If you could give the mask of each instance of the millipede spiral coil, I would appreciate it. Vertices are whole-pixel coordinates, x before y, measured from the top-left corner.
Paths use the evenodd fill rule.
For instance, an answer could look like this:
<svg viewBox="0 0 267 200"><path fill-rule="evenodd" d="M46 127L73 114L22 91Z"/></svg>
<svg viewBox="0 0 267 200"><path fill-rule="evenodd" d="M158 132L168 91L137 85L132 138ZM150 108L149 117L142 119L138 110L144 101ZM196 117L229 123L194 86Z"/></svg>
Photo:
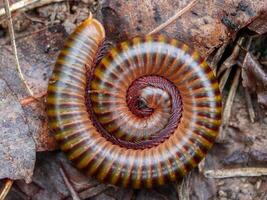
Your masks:
<svg viewBox="0 0 267 200"><path fill-rule="evenodd" d="M198 164L212 146L217 135L221 120L221 98L217 82L211 70L207 64L198 54L182 42L159 35L153 36L136 37L128 41L123 42L109 49L102 59L98 61L105 38L105 32L103 26L95 19L89 17L68 38L56 62L55 67L48 86L47 107L49 126L61 148L76 167L88 175L96 177L98 180L121 186L137 188L144 187L151 187L175 180L182 177Z"/></svg>

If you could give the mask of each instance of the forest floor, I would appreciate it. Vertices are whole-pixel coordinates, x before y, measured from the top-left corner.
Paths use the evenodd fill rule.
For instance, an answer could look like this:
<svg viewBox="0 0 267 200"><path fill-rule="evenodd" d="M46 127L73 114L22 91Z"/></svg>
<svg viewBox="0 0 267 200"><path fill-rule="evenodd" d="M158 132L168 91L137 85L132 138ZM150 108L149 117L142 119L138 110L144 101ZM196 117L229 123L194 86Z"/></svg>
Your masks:
<svg viewBox="0 0 267 200"><path fill-rule="evenodd" d="M45 102L48 80L51 75L56 58L66 39L76 26L88 17L90 12L104 24L107 34L107 39L114 44L137 35L147 34L172 16L176 10L180 10L187 5L190 1L178 3L172 0L163 1L122 1L118 0L110 1L77 0L71 1L40 1L33 5L24 7L12 14L14 32L18 58L26 82L33 93L34 99L29 93L18 74L16 67L17 63L15 57L9 30L10 26L8 18L1 14L4 8L4 1L0 6L0 37L0 130L4 132L0 134L0 179L4 178L0 186L4 187L11 179L15 180L6 198L12 200L31 199L35 200L90 199L134 199L139 200L143 199L220 200L267 200L267 65L267 25L266 20L267 0L255 1L244 0L226 1L223 9L220 1L199 1L188 11L170 25L161 28L161 33L182 40L197 49L212 67L218 79L222 93L224 109L223 116L223 122L218 139L212 149L198 167L182 180L152 189L141 189L137 190L121 188L99 182L93 178L89 178L77 171L59 150L54 139L49 133L45 111Z"/></svg>

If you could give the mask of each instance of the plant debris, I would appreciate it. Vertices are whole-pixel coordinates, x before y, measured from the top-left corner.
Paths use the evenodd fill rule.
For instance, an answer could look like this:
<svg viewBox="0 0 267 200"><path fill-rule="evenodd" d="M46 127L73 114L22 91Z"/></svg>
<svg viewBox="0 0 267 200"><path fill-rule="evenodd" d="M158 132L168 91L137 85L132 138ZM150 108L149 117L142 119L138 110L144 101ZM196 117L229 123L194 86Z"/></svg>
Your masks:
<svg viewBox="0 0 267 200"><path fill-rule="evenodd" d="M248 52L245 57L243 67L242 73L242 77L243 81L242 82L243 86L248 88L253 91L257 92L258 102L265 106L267 106L267 70L264 70L263 66L257 60L253 55Z"/></svg>
<svg viewBox="0 0 267 200"><path fill-rule="evenodd" d="M36 152L35 145L33 138L29 135L29 129L26 118L24 116L24 112L16 97L3 79L0 79L0 125L1 129L0 140L0 164L1 168L0 173L0 179L6 178L15 179L23 179L27 182L30 182L32 177L34 168L35 160L35 156Z"/></svg>
<svg viewBox="0 0 267 200"><path fill-rule="evenodd" d="M0 171L1 178L10 178L16 180L6 200L43 199L63 200L70 199L167 199L202 200L216 199L220 200L233 199L260 200L267 199L267 176L237 178L236 171L229 173L235 177L220 179L206 178L204 173L210 171L227 170L252 168L266 170L267 158L266 144L267 114L266 108L261 106L267 104L266 85L266 68L267 64L266 41L266 16L267 0L201 1L196 0L176 1L172 0L160 1L149 0L144 2L140 0L130 0L126 2L121 0L103 1L87 0L77 1L47 0L27 0L25 5L24 0L20 0L9 6L12 12L13 26L15 33L15 42L22 72L34 95L29 95L18 75L7 28L7 21L4 16L4 8L0 9L0 79L0 87L1 91L0 100L0 128L4 134L0 134L0 162L3 167ZM113 44L137 35L148 35L153 29L157 32L180 40L188 44L200 52L203 57L207 59L218 78L223 96L224 110L224 125L221 132L223 139L218 143L214 147L205 158L199 170L194 170L185 179L159 187L148 190L144 189L136 190L121 188L101 183L94 179L85 176L74 168L62 153L56 151L57 146L47 127L47 120L45 112L45 100L48 81L53 69L54 63L65 39L75 28L81 22L88 17L90 11L105 25L108 43ZM25 181L16 179L24 179L28 182L33 179L29 185ZM35 167L35 154L37 154ZM10 157L15 159L6 159Z"/></svg>

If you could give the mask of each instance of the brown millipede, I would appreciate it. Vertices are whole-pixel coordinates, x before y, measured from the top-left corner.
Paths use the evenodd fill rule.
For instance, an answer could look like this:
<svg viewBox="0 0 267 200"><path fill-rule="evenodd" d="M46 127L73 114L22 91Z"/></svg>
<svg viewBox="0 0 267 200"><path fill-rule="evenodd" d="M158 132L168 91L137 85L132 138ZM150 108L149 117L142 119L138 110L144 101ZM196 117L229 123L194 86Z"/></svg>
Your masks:
<svg viewBox="0 0 267 200"><path fill-rule="evenodd" d="M98 180L121 186L130 186L134 188L151 187L175 180L183 176L198 164L212 146L217 135L221 120L221 98L217 82L211 70L205 61L194 51L182 42L159 35L153 36L136 37L112 47L100 62L96 62L99 55L99 50L105 39L105 30L97 20L90 17L77 28L68 38L58 58L48 87L47 112L49 119L49 125L62 149L76 166L90 176L95 176Z"/></svg>

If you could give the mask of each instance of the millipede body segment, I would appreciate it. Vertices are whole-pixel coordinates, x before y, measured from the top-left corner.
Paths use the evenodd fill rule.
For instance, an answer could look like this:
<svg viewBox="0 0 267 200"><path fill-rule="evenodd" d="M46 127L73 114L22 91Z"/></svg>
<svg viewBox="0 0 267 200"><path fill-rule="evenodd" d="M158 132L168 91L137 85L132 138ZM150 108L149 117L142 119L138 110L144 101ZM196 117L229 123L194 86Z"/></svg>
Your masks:
<svg viewBox="0 0 267 200"><path fill-rule="evenodd" d="M78 27L68 39L58 58L48 87L47 112L49 119L49 125L62 149L76 166L90 176L95 176L98 180L121 186L137 188L144 187L151 187L181 178L197 165L214 143L221 121L221 98L217 82L211 70L204 60L197 53L181 42L161 36L153 36L137 37L111 48L100 62L96 62L99 55L99 50L105 39L105 32L101 24L91 17Z"/></svg>

